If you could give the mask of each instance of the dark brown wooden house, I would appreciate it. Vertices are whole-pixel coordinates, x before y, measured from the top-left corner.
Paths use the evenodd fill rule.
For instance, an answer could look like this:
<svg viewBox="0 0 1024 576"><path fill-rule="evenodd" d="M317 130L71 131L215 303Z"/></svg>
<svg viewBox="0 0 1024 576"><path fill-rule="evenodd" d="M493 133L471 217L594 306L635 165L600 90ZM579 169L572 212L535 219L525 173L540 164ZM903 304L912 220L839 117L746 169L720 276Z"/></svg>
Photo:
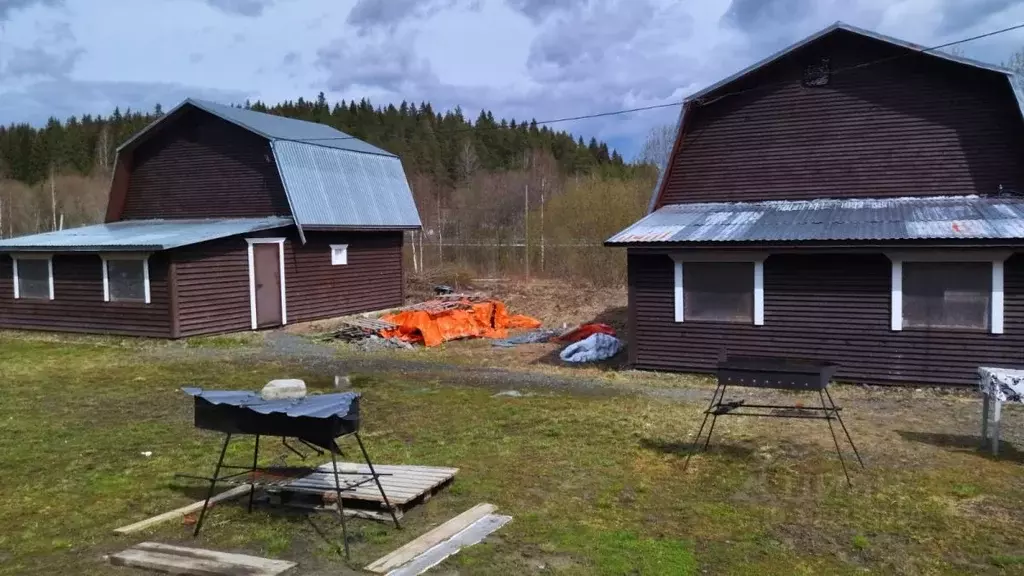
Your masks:
<svg viewBox="0 0 1024 576"><path fill-rule="evenodd" d="M686 99L674 147L653 195L648 215L605 243L627 248L632 362L641 369L697 372L712 371L721 353L823 359L840 363L839 379L858 382L972 384L979 365L1024 364L1024 128L1022 109L1010 70L918 46L838 23Z"/></svg>
<svg viewBox="0 0 1024 576"><path fill-rule="evenodd" d="M189 99L119 147L105 224L0 240L0 328L32 329L172 338L257 329L399 305L403 302L402 231L421 226L400 159L327 126Z"/></svg>

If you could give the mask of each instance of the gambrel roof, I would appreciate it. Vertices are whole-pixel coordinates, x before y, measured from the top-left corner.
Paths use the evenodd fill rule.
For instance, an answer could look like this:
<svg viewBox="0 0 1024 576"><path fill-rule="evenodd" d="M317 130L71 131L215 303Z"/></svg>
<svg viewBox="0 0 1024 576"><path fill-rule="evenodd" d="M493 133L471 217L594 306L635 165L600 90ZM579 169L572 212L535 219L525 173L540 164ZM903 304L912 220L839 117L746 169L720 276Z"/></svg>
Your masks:
<svg viewBox="0 0 1024 576"><path fill-rule="evenodd" d="M158 127L179 117L183 110L194 108L236 125L268 140L295 223L301 236L303 229L350 229L357 230L380 229L418 229L422 224L400 159L395 155L324 124L300 120L194 99L187 99L135 135L118 148L119 161Z"/></svg>
<svg viewBox="0 0 1024 576"><path fill-rule="evenodd" d="M658 179L649 202L648 214L653 212L663 188L669 167L680 145L685 129L689 108L702 104L705 98L751 74L809 45L837 32L847 32L898 47L962 65L1004 75L1006 78L1007 88L1014 93L1020 112L1020 120L1024 121L1024 93L1016 84L1014 71L1005 67L957 55L940 50L930 50L924 46L913 43L841 22L837 22L745 68L686 97L682 103L677 124L675 142L672 150L661 166Z"/></svg>

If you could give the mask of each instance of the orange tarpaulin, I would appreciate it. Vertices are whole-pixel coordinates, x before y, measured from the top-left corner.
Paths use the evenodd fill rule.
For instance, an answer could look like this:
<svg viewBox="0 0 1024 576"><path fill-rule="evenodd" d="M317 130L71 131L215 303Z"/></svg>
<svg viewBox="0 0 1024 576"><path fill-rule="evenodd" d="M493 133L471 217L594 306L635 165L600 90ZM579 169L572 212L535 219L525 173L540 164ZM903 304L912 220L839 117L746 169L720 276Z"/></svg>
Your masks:
<svg viewBox="0 0 1024 576"><path fill-rule="evenodd" d="M428 307L402 311L395 314L383 316L381 320L397 324L398 328L381 331L381 337L396 337L407 342L420 342L429 347L436 346L446 341L463 338L481 337L490 338L506 338L510 328L536 328L542 325L540 321L524 315L510 315L504 303L496 300L489 300L474 302L462 300L454 307L432 310Z"/></svg>

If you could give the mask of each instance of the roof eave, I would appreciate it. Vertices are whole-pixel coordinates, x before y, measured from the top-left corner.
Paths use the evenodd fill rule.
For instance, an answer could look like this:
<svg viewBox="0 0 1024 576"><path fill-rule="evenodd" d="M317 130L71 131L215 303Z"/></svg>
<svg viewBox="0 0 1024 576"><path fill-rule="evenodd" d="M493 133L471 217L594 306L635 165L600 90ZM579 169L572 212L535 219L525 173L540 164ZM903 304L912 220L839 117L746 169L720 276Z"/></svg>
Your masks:
<svg viewBox="0 0 1024 576"><path fill-rule="evenodd" d="M0 246L0 253L8 254L25 253L100 253L123 252L158 252L173 249L180 246L144 245L90 246L63 246L59 245L39 246L34 245L32 246L26 246L10 247Z"/></svg>
<svg viewBox="0 0 1024 576"><path fill-rule="evenodd" d="M354 225L350 226L342 225L313 225L307 224L303 228L308 231L347 231L358 232L362 231L367 232L394 231L412 231L422 229L422 224L394 225Z"/></svg>
<svg viewBox="0 0 1024 576"><path fill-rule="evenodd" d="M1024 248L1024 238L999 239L995 238L922 238L916 239L829 240L730 241L674 242L604 242L605 247L618 248L647 249L655 251L686 249L728 250L735 249L749 250L753 248L779 250L860 249L895 247L909 247L925 249L946 249L955 246L982 248Z"/></svg>

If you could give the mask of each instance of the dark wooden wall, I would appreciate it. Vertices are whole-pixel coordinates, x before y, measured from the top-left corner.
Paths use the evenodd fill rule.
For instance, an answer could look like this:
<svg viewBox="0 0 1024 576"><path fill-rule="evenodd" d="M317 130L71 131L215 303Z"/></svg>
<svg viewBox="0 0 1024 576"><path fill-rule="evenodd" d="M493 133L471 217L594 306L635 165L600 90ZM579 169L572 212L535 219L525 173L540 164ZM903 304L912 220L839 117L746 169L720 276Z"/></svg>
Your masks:
<svg viewBox="0 0 1024 576"><path fill-rule="evenodd" d="M303 247L295 234L289 234L285 246L285 278L288 324L397 306L403 304L402 233L312 233L307 234L307 244ZM179 330L181 336L251 330L247 245L245 238L238 237L174 251ZM329 244L349 244L348 265L332 266ZM272 231L261 236L276 236Z"/></svg>
<svg viewBox="0 0 1024 576"><path fill-rule="evenodd" d="M250 217L291 214L271 150L266 139L200 110L190 109L122 158L129 171L123 211L109 210L107 219ZM117 202L116 194L112 193L111 202Z"/></svg>
<svg viewBox="0 0 1024 576"><path fill-rule="evenodd" d="M713 372L720 351L736 354L792 356L832 360L842 365L837 378L862 383L975 385L977 366L1024 363L1024 256L1012 256L1005 264L1005 334L963 331L890 330L890 262L883 254L859 255L772 255L764 263L765 321L763 326L715 323L674 322L673 293L673 262L668 256L630 253L628 260L631 341L630 357L640 369L693 372Z"/></svg>
<svg viewBox="0 0 1024 576"><path fill-rule="evenodd" d="M1001 184L1024 192L1024 128L1018 107L1004 75L931 57L845 32L837 32L703 98L704 104L693 105L687 115L685 134L667 174L658 206L684 202L741 201L851 197L879 197L995 193ZM821 57L829 57L833 75L825 87L803 87L800 82L804 65ZM849 67L888 58L884 63L853 69Z"/></svg>
<svg viewBox="0 0 1024 576"><path fill-rule="evenodd" d="M167 274L167 257L157 253L149 259L151 303L103 302L102 261L96 254L68 255L54 255L53 263L54 285L54 300L13 299L13 260L8 255L0 255L0 328L160 337L169 337L170 323Z"/></svg>

